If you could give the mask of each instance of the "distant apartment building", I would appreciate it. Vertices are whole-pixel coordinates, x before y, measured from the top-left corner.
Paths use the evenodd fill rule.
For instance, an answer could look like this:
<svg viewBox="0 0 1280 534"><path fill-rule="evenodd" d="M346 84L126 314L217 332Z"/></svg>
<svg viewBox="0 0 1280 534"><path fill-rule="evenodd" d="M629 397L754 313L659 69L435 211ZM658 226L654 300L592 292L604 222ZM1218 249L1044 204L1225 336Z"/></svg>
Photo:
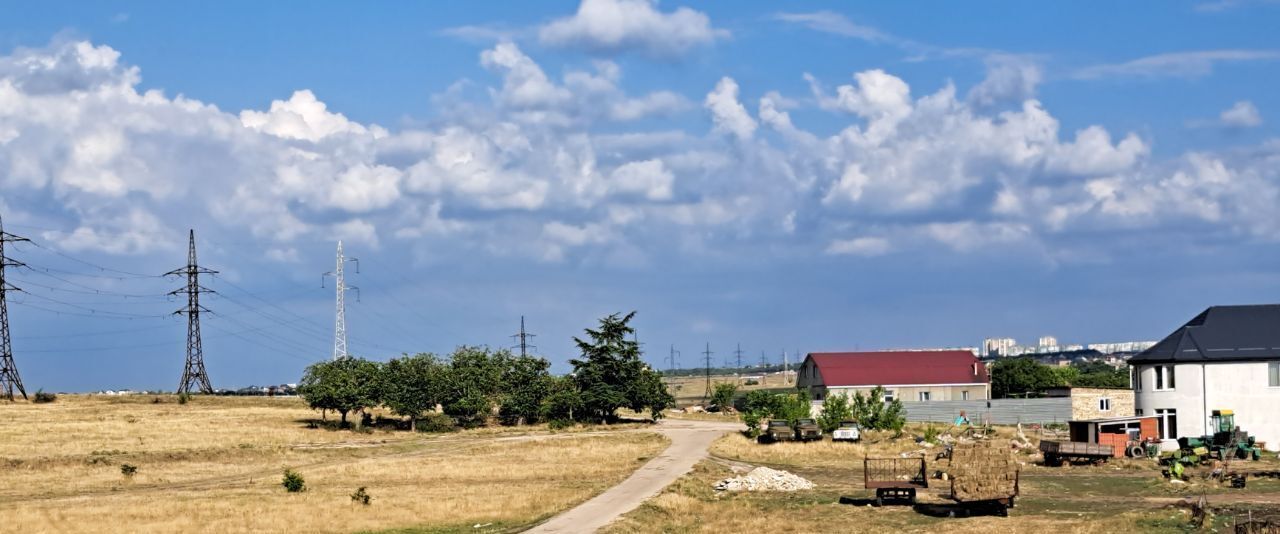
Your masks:
<svg viewBox="0 0 1280 534"><path fill-rule="evenodd" d="M1009 356L1013 350L1017 345L1016 340L1012 338L988 338L983 340L982 347L981 356Z"/></svg>
<svg viewBox="0 0 1280 534"><path fill-rule="evenodd" d="M1043 336L1039 338L1037 346L1042 350L1049 351L1057 351L1059 343L1056 337L1052 336Z"/></svg>

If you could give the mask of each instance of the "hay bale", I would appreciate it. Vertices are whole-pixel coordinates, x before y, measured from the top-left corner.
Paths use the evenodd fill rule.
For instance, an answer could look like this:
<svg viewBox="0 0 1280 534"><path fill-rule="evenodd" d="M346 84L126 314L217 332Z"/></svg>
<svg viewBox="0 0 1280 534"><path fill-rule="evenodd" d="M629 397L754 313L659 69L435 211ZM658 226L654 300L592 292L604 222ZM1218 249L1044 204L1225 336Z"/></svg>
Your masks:
<svg viewBox="0 0 1280 534"><path fill-rule="evenodd" d="M947 472L952 482L952 496L958 500L965 501L990 500L1006 498L1014 494L1019 466L1013 455L1013 446L1011 441L1006 439L996 439L980 442L956 444L953 449Z"/></svg>

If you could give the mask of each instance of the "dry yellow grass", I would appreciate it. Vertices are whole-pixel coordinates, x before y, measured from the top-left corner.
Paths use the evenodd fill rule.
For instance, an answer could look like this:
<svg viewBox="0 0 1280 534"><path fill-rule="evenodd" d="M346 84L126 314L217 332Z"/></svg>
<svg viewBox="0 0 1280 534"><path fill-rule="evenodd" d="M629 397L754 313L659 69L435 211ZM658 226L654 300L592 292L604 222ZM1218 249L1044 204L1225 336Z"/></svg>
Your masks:
<svg viewBox="0 0 1280 534"><path fill-rule="evenodd" d="M1107 502L1076 501L1052 507L1044 501L1024 501L1005 518L986 516L959 518L937 517L920 513L907 506L872 507L865 504L841 504L841 496L866 497L859 485L820 480L817 489L790 493L726 493L713 491L714 481L733 475L727 467L709 461L698 464L693 472L668 488L661 494L609 526L605 531L610 534L689 532L906 532L997 533L1016 532L1097 533L1148 531L1181 532L1189 517L1186 511L1154 508L1140 509L1122 500L1112 498ZM948 502L935 495L927 494L920 497L923 502L942 504Z"/></svg>
<svg viewBox="0 0 1280 534"><path fill-rule="evenodd" d="M0 512L5 530L29 532L282 532L331 532L494 523L497 528L524 525L567 508L616 483L666 446L666 439L650 432L574 432L550 434L532 428L474 431L438 435L380 432L370 434L307 429L304 421L315 416L295 399L198 398L183 406L168 398L164 404L151 404L151 398L63 397L52 405L0 404L0 496ZM292 466L306 478L309 491L290 495L280 487L281 469ZM374 498L372 507L352 505L349 495L363 485ZM132 479L119 472L122 462L139 466Z"/></svg>

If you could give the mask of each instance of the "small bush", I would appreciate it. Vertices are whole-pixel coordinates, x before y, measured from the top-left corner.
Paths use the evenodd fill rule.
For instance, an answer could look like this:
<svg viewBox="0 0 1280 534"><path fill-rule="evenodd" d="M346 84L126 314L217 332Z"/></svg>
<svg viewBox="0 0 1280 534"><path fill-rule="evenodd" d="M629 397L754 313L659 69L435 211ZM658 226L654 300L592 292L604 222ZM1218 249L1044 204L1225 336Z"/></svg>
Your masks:
<svg viewBox="0 0 1280 534"><path fill-rule="evenodd" d="M302 476L291 469L285 469L282 481L282 485L288 492L295 493L306 491L305 482Z"/></svg>
<svg viewBox="0 0 1280 534"><path fill-rule="evenodd" d="M120 469L123 476L131 478L136 474L138 470L137 466L125 463L126 464L121 464Z"/></svg>
<svg viewBox="0 0 1280 534"><path fill-rule="evenodd" d="M939 440L938 439L940 435L940 430L936 427L930 423L925 429L923 438L925 442L932 444L937 444Z"/></svg>
<svg viewBox="0 0 1280 534"><path fill-rule="evenodd" d="M750 386L754 385L758 385L759 383L757 380L753 379L747 379L744 383L744 385Z"/></svg>
<svg viewBox="0 0 1280 534"><path fill-rule="evenodd" d="M150 402L153 404L158 404L162 403L162 400L158 397L153 397L153 400Z"/></svg>
<svg viewBox="0 0 1280 534"><path fill-rule="evenodd" d="M360 487L357 491L350 495L353 502L367 506L371 504L372 497L367 492L365 487Z"/></svg>
<svg viewBox="0 0 1280 534"><path fill-rule="evenodd" d="M56 394L50 393L46 393L41 389L34 394L33 403L41 404L42 403L50 403L55 402L57 398Z"/></svg>
<svg viewBox="0 0 1280 534"><path fill-rule="evenodd" d="M757 411L743 412L742 419L746 426L745 435L749 438L753 439L759 437L761 433L760 424L763 416Z"/></svg>
<svg viewBox="0 0 1280 534"><path fill-rule="evenodd" d="M559 418L548 420L548 426L550 430L561 430L573 427L574 423L572 420Z"/></svg>
<svg viewBox="0 0 1280 534"><path fill-rule="evenodd" d="M453 432L456 428L456 423L454 419L446 414L429 414L419 419L416 426L418 432L438 433L445 432Z"/></svg>
<svg viewBox="0 0 1280 534"><path fill-rule="evenodd" d="M187 404L190 399L190 394L186 392L183 392L178 395L178 404L183 405Z"/></svg>

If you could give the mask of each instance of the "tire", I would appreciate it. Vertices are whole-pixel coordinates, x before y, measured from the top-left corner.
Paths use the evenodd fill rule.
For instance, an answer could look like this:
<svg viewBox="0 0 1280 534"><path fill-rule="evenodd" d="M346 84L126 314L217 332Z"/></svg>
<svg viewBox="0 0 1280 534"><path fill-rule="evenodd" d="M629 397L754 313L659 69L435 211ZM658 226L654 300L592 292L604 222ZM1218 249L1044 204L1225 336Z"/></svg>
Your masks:
<svg viewBox="0 0 1280 534"><path fill-rule="evenodd" d="M1136 445L1131 447L1127 450L1127 456L1131 458L1140 458L1145 456L1145 450L1140 446Z"/></svg>

